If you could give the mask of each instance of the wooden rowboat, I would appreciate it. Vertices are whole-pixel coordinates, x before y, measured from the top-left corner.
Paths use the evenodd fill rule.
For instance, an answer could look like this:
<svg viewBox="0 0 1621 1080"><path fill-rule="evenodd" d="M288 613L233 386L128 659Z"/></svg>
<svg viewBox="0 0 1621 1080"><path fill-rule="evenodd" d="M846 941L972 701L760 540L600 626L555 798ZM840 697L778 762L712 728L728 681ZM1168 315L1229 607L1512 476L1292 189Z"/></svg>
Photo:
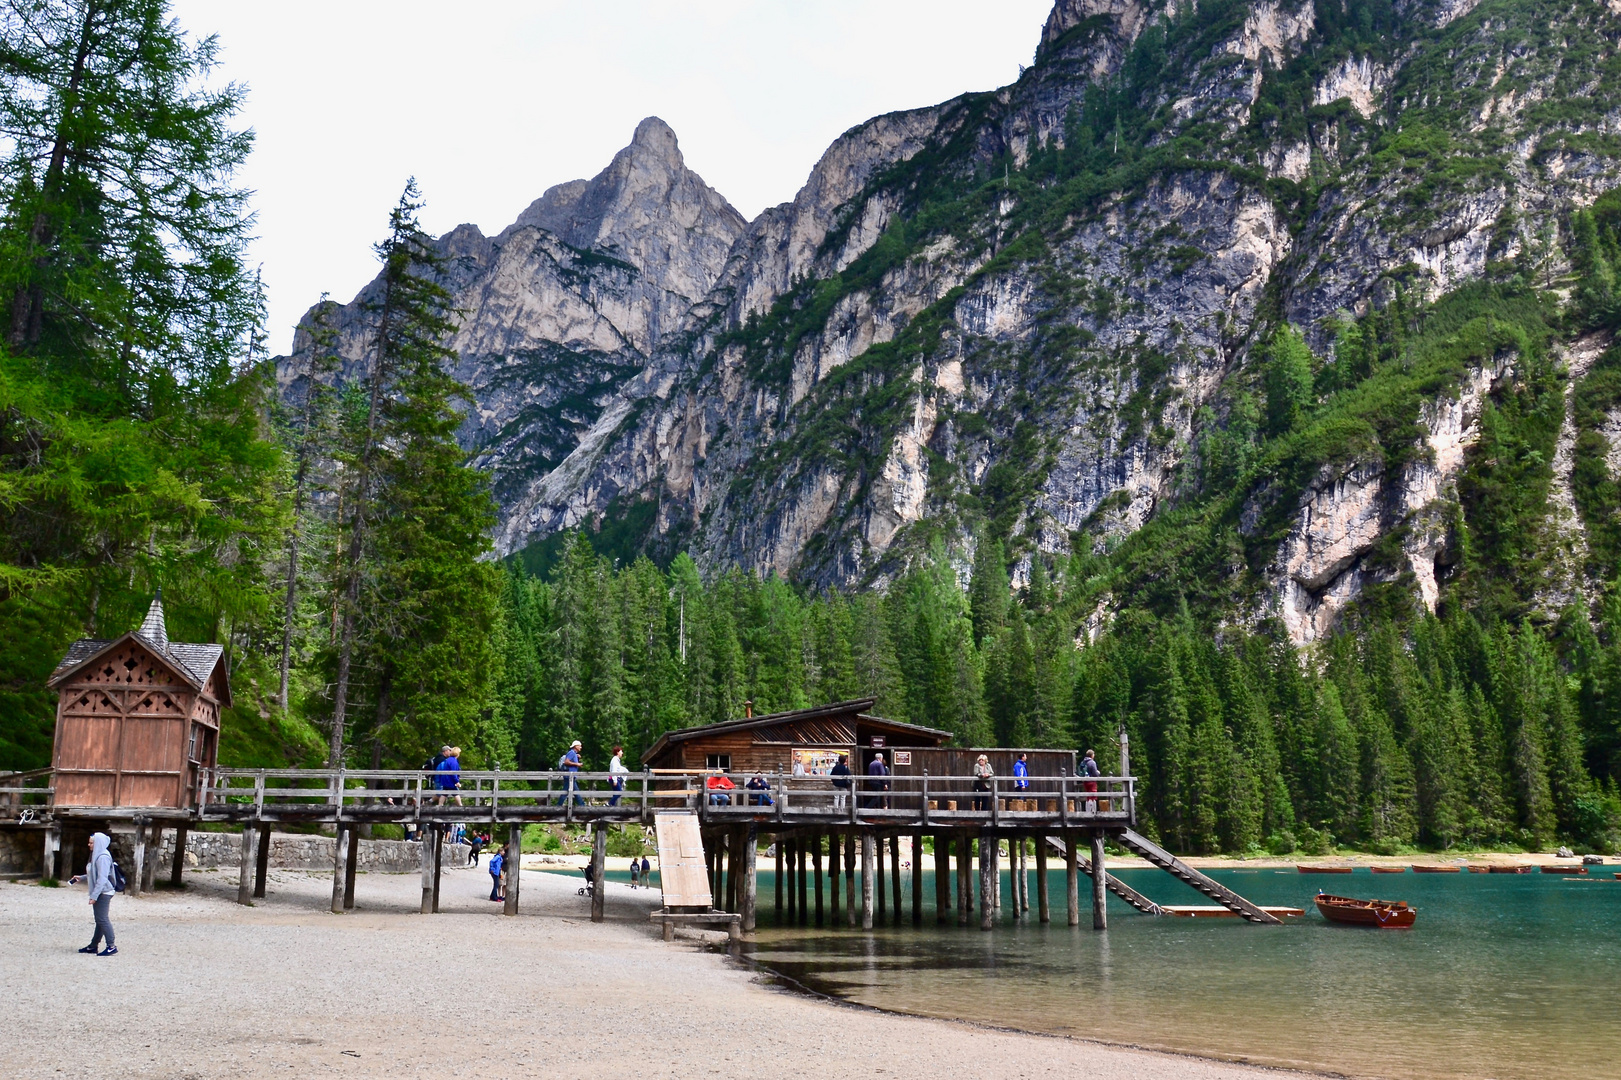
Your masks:
<svg viewBox="0 0 1621 1080"><path fill-rule="evenodd" d="M1412 926L1416 918L1416 909L1409 907L1404 901L1364 900L1334 896L1320 892L1314 899L1319 911L1326 920L1337 923L1382 928L1407 928Z"/></svg>
<svg viewBox="0 0 1621 1080"><path fill-rule="evenodd" d="M1405 873L1408 868L1404 867L1371 866L1370 869L1372 873L1383 874L1396 874Z"/></svg>
<svg viewBox="0 0 1621 1080"><path fill-rule="evenodd" d="M1426 865L1414 864L1411 868L1416 873L1456 873L1460 872L1461 867L1454 865Z"/></svg>
<svg viewBox="0 0 1621 1080"><path fill-rule="evenodd" d="M1491 868L1489 865L1469 865L1467 868L1470 873L1474 873L1481 874L1490 872Z"/></svg>
<svg viewBox="0 0 1621 1080"><path fill-rule="evenodd" d="M1353 868L1346 866L1329 866L1307 865L1297 865L1298 873L1350 874Z"/></svg>
<svg viewBox="0 0 1621 1080"><path fill-rule="evenodd" d="M1493 865L1489 867L1489 873L1527 874L1525 873L1531 873L1533 868L1529 866L1519 865Z"/></svg>
<svg viewBox="0 0 1621 1080"><path fill-rule="evenodd" d="M1587 873L1587 868L1580 865L1568 866L1544 865L1540 868L1542 873L1551 874L1569 874L1578 875Z"/></svg>

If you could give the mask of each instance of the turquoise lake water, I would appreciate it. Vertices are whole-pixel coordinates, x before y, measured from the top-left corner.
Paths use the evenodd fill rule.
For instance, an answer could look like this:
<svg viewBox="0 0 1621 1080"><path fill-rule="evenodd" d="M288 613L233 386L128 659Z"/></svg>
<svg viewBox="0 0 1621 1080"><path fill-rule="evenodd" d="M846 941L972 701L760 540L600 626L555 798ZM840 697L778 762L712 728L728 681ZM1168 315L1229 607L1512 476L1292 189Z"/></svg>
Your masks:
<svg viewBox="0 0 1621 1080"><path fill-rule="evenodd" d="M879 1008L1233 1059L1372 1077L1564 1078L1621 1076L1621 884L1611 867L1589 876L1455 874L1437 875L1306 875L1269 869L1214 871L1212 875L1258 904L1303 907L1308 914L1281 927L1252 926L1237 919L1144 917L1111 896L1109 930L1095 933L1085 906L1081 928L1064 925L1062 869L1050 873L1055 924L1034 921L1035 888L1028 922L1002 918L993 932L933 924L933 875L925 876L925 927L911 928L906 882L906 926L862 931L776 926L771 873L760 873L760 929L746 949L752 961L816 992ZM1325 924L1310 902L1318 889L1345 895L1405 900L1418 909L1417 925L1402 932ZM1121 870L1121 879L1160 903L1208 903L1204 898L1158 870ZM1003 915L1012 907L1005 874ZM1082 875L1083 906L1091 881Z"/></svg>

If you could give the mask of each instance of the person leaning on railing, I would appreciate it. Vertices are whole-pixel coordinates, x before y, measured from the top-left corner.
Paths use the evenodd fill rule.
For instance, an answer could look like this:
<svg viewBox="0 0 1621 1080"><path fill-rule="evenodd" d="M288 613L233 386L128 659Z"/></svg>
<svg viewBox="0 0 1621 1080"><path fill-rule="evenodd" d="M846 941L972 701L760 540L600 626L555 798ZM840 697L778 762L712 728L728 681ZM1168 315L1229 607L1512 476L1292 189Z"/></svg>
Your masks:
<svg viewBox="0 0 1621 1080"><path fill-rule="evenodd" d="M989 800L979 793L988 793L991 789L990 781L994 775L994 771L986 754L979 754L973 770L973 789L976 793L973 803L975 811L983 811L989 809Z"/></svg>

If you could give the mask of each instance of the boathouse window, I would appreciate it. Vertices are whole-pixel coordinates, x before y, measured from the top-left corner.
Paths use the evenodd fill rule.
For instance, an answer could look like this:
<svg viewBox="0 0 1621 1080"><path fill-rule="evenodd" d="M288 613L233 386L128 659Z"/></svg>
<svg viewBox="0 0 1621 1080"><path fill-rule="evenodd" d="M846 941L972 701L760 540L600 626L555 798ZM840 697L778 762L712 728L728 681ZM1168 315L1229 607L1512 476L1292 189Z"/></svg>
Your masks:
<svg viewBox="0 0 1621 1080"><path fill-rule="evenodd" d="M711 770L726 771L730 771L731 765L729 754L708 754L706 757L706 769Z"/></svg>

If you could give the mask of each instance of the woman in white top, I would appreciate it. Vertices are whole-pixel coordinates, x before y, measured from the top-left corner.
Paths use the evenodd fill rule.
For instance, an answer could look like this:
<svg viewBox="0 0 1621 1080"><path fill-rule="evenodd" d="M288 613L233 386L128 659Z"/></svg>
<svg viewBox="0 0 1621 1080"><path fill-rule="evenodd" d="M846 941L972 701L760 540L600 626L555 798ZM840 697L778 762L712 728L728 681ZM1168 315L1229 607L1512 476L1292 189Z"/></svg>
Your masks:
<svg viewBox="0 0 1621 1080"><path fill-rule="evenodd" d="M609 806L617 806L624 790L625 778L630 773L623 761L623 746L615 746L609 765L610 781L611 788L614 793L610 799Z"/></svg>

